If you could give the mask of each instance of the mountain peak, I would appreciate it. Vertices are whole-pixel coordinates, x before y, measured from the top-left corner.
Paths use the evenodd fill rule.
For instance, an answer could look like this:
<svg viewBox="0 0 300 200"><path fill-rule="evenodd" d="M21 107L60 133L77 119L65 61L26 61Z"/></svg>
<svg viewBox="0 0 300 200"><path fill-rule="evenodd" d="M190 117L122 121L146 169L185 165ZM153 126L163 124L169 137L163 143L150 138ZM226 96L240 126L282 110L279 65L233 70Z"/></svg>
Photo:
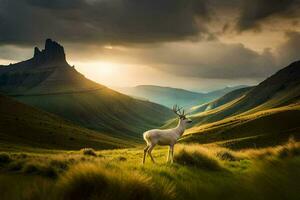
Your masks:
<svg viewBox="0 0 300 200"><path fill-rule="evenodd" d="M34 50L34 55L33 60L34 60L36 64L42 65L53 64L64 64L68 63L66 61L64 49L60 44L55 41L54 41L51 39L46 39L45 46L45 47L41 52L36 46Z"/></svg>

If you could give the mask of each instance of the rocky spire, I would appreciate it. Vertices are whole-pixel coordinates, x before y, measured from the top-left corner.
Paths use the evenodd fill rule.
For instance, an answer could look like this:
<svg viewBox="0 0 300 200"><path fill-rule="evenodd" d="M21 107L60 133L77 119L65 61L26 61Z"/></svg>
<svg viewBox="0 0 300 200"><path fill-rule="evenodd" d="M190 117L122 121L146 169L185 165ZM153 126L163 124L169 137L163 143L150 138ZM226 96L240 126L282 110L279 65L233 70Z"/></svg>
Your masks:
<svg viewBox="0 0 300 200"><path fill-rule="evenodd" d="M33 60L34 60L36 64L42 65L57 64L67 64L65 56L65 54L63 46L62 46L56 42L50 39L47 39L45 43L45 47L44 50L40 51L36 46L34 50L34 55Z"/></svg>
<svg viewBox="0 0 300 200"><path fill-rule="evenodd" d="M41 52L38 47L35 47L34 50L34 57L38 57L41 53Z"/></svg>

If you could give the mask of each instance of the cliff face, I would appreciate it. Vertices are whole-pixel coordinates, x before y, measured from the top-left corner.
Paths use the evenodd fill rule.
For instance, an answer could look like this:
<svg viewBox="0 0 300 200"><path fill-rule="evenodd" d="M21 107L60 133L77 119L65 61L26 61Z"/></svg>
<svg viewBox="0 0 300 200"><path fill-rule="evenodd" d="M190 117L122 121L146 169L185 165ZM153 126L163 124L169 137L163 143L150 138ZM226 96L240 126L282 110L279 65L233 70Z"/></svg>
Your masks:
<svg viewBox="0 0 300 200"><path fill-rule="evenodd" d="M47 39L45 43L45 47L41 52L38 47L35 47L34 52L34 57L32 58L33 62L37 65L41 65L58 64L63 65L67 64L65 56L65 54L63 46L62 46L56 42L51 40L52 39Z"/></svg>

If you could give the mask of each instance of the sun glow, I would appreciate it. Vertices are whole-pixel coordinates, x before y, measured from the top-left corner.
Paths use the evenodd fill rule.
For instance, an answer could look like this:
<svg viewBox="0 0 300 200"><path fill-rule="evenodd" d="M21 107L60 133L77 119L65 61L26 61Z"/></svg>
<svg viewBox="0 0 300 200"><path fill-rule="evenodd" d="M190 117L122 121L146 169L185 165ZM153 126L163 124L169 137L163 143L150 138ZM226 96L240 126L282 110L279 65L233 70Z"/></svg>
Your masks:
<svg viewBox="0 0 300 200"><path fill-rule="evenodd" d="M121 65L109 62L75 62L75 67L79 72L83 74L88 78L97 82L104 84L108 86L114 86L119 82L117 81L122 75L126 75L126 73Z"/></svg>
<svg viewBox="0 0 300 200"><path fill-rule="evenodd" d="M103 62L101 63L95 63L97 66L97 73L102 74L104 76L111 76L115 75L118 71L118 67L115 65L111 63Z"/></svg>

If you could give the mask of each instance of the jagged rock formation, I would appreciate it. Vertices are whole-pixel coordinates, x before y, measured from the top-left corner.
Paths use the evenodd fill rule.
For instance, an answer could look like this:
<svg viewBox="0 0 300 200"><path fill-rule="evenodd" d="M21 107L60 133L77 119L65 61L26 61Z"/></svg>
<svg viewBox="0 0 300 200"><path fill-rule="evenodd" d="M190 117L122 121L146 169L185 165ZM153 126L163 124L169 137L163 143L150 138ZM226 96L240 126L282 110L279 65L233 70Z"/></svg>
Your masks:
<svg viewBox="0 0 300 200"><path fill-rule="evenodd" d="M41 50L37 47L34 48L34 56L30 59L18 63L0 67L0 91L10 95L40 94L51 93L59 91L60 92L70 92L94 89L100 87L99 85L87 79L67 63L63 46L50 39L46 39L44 50Z"/></svg>
<svg viewBox="0 0 300 200"><path fill-rule="evenodd" d="M47 39L45 43L45 47L44 50L40 51L38 47L35 47L34 49L34 53L33 62L38 65L61 64L59 65L62 65L67 64L65 56L65 54L63 46L62 46L56 42L51 40L52 39Z"/></svg>

